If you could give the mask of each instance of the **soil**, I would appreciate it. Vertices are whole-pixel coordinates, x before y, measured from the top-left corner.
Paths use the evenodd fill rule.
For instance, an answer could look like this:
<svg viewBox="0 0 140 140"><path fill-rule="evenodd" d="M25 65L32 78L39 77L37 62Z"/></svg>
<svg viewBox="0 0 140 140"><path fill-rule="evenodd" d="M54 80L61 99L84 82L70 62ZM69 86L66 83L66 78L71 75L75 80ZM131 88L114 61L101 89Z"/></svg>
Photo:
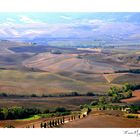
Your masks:
<svg viewBox="0 0 140 140"><path fill-rule="evenodd" d="M122 116L122 112L118 111L94 111L92 112L86 117L82 119L78 119L76 120L63 125L62 124L62 128L139 128L140 126L140 119L129 119Z"/></svg>

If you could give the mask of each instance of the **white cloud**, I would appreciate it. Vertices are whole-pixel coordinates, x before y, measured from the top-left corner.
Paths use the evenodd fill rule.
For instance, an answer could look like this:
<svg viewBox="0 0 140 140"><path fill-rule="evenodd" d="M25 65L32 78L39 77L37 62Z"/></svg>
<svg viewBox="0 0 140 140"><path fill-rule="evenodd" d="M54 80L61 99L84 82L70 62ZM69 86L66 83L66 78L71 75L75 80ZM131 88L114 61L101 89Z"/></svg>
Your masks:
<svg viewBox="0 0 140 140"><path fill-rule="evenodd" d="M40 23L40 22L32 19L24 15L20 15L19 17L21 18L19 20L22 22L29 24L36 23Z"/></svg>
<svg viewBox="0 0 140 140"><path fill-rule="evenodd" d="M8 31L9 33L15 36L19 36L19 34L15 29L11 29L11 27Z"/></svg>
<svg viewBox="0 0 140 140"><path fill-rule="evenodd" d="M67 20L71 20L72 18L68 16L60 16L60 18Z"/></svg>
<svg viewBox="0 0 140 140"><path fill-rule="evenodd" d="M8 35L7 32L2 29L0 29L0 35L4 35L7 36Z"/></svg>
<svg viewBox="0 0 140 140"><path fill-rule="evenodd" d="M6 18L6 21L11 22L15 22L15 19L11 18Z"/></svg>
<svg viewBox="0 0 140 140"><path fill-rule="evenodd" d="M96 19L92 19L88 21L88 23L96 25L103 25L105 23L101 20Z"/></svg>

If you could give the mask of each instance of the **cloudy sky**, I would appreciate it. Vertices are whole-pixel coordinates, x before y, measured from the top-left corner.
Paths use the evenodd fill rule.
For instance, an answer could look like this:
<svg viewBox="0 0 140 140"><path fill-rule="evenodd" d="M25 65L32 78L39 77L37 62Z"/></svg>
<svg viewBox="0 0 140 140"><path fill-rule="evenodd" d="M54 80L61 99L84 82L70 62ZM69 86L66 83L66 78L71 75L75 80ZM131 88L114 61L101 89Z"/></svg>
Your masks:
<svg viewBox="0 0 140 140"><path fill-rule="evenodd" d="M140 27L139 22L140 24L140 13L77 13L79 12L73 13L62 12L58 13L48 13L44 12L46 13L0 13L0 38L32 38L45 36L54 37L72 37L74 36L86 38L88 37L105 34L116 35L124 35L128 33L129 34L130 32L130 36L139 35Z"/></svg>

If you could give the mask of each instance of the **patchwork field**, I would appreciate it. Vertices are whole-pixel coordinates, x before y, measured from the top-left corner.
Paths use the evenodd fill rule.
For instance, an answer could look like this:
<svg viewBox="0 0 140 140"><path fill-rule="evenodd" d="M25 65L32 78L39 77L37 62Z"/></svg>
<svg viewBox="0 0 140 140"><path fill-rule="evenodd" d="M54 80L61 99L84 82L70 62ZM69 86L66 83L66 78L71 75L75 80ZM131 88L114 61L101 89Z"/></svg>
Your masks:
<svg viewBox="0 0 140 140"><path fill-rule="evenodd" d="M58 54L42 53L25 61L23 63L24 66L29 67L37 68L46 71L56 72L67 71L73 72L90 73L104 73L108 72L110 73L117 69L117 66L113 65L115 64L110 64L110 63L99 60L98 57L102 57L103 60L106 56L104 56L104 54L97 53L88 55L84 54L79 55L77 54Z"/></svg>
<svg viewBox="0 0 140 140"><path fill-rule="evenodd" d="M76 91L80 93L86 93L90 91L99 93L101 92L103 93L112 85L107 83L106 82L103 78L104 77L93 75L91 78L89 75L89 79L91 80L86 79L85 75L73 76L75 75L69 76L61 76L63 75L47 72L34 72L28 71L8 70L0 70L0 89L1 93L4 92L8 94L30 95L33 94L40 95L40 96L44 94L46 95L53 94L64 94L69 93L73 91ZM100 83L102 82L103 84ZM94 80L95 78L95 82Z"/></svg>
<svg viewBox="0 0 140 140"><path fill-rule="evenodd" d="M76 52L73 48L64 50L68 52L57 54L51 52L51 47L45 47L48 51L43 53L27 52L16 52L12 51L13 54L0 55L0 63L1 67L0 74L0 88L1 92L5 92L11 94L26 94L30 95L34 93L38 95L47 94L63 94L75 91L81 93L90 92L101 93L105 93L112 86L120 86L127 82L132 82L138 84L140 83L140 75L136 73L129 73L125 72L121 73L113 73L118 70L122 71L128 70L128 68L139 68L138 53L129 51L129 55L127 53L128 51L123 51L118 54L117 49L112 52L109 50L102 50L102 52L86 52L82 51ZM30 48L31 46L25 47L19 45L18 50L22 47L23 48ZM62 47L58 50L63 52ZM6 48L15 48L10 46ZM38 48L37 46L33 46L32 47ZM57 50L56 47L52 49Z"/></svg>

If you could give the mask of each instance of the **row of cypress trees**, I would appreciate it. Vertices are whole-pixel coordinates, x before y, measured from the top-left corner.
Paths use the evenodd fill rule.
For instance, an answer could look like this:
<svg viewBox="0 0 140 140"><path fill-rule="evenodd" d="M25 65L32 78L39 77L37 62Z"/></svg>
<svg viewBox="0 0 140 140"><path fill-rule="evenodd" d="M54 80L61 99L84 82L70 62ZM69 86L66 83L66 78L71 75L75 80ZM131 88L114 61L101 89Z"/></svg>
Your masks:
<svg viewBox="0 0 140 140"><path fill-rule="evenodd" d="M43 122L45 123L41 122L40 126L41 128L45 128L49 127L49 128L57 126L64 123L65 121L65 117L63 117L58 119L52 120L51 120L48 122ZM72 121L76 119L76 117L75 116L71 116L67 119L70 121Z"/></svg>

